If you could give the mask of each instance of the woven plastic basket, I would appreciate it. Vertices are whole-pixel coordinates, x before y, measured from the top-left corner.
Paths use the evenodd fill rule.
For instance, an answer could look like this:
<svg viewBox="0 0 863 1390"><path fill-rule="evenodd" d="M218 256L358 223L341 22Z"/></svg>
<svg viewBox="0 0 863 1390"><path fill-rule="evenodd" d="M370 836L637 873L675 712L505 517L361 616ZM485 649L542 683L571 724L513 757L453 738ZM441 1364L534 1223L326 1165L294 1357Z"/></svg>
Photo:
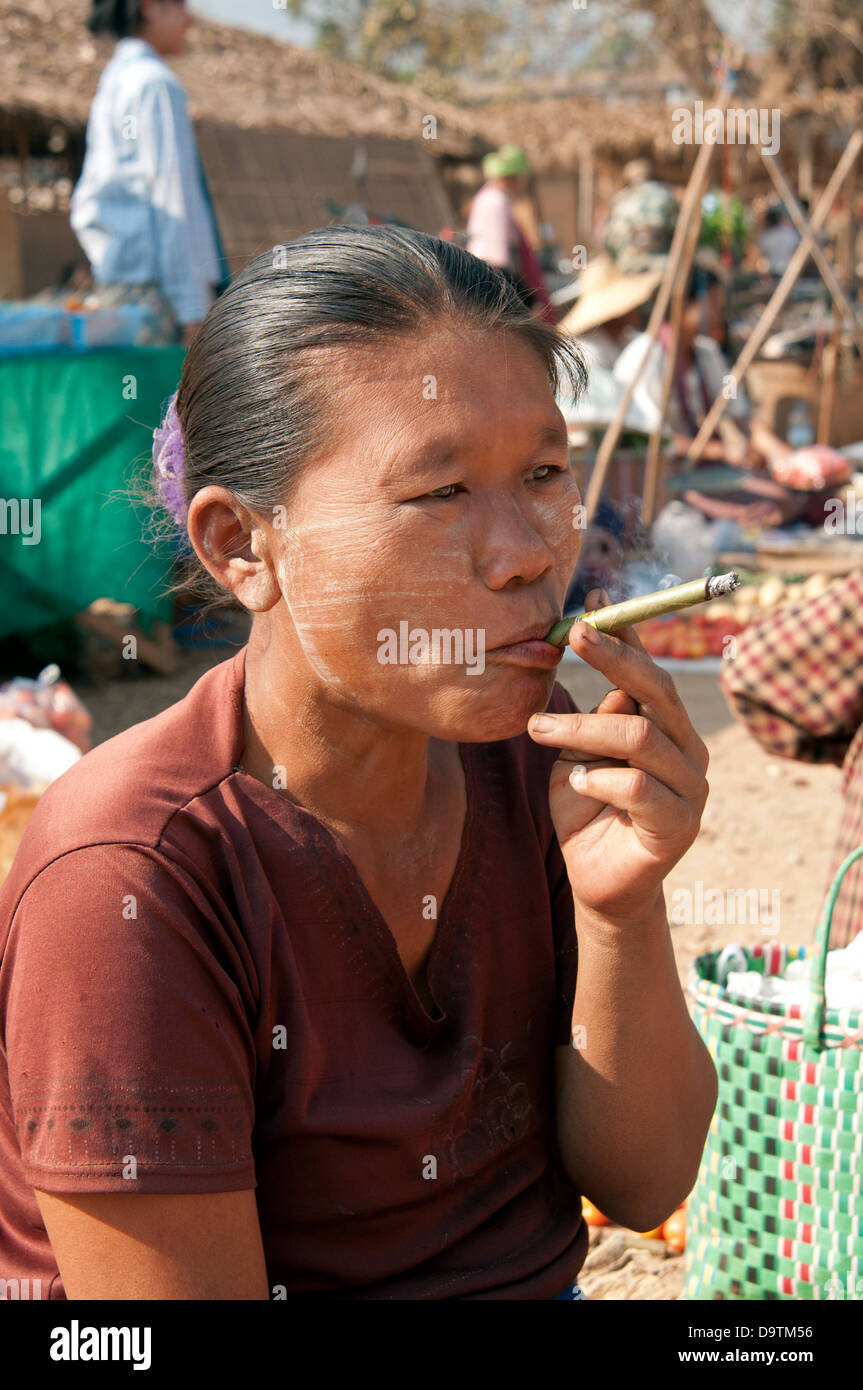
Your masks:
<svg viewBox="0 0 863 1390"><path fill-rule="evenodd" d="M814 957L807 1006L751 1001L727 991L728 950L699 956L691 967L686 988L694 1004L693 1018L718 1070L718 1099L694 1190L688 1202L684 1300L863 1299L863 1011L825 1009L825 970L833 909L844 874L863 853L863 845L843 861L830 888L812 947L774 945L737 949L749 970L778 975L789 960Z"/></svg>

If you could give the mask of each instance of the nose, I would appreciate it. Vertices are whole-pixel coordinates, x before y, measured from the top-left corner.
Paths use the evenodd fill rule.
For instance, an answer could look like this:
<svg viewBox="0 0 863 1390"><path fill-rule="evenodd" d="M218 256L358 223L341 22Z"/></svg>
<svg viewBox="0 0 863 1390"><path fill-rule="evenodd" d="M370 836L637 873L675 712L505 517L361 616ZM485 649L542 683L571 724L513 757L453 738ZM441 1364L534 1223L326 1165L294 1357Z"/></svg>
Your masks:
<svg viewBox="0 0 863 1390"><path fill-rule="evenodd" d="M479 521L481 533L479 568L485 583L493 590L502 589L511 584L527 584L535 582L553 569L557 562L557 555L548 542L520 507L514 501L508 504L500 503L489 509Z"/></svg>

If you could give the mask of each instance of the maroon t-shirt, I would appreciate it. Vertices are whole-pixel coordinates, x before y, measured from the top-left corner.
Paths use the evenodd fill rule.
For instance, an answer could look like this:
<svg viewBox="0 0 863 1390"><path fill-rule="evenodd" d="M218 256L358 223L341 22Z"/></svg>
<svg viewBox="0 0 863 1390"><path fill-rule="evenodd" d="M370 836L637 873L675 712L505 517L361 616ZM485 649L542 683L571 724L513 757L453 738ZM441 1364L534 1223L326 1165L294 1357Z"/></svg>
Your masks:
<svg viewBox="0 0 863 1390"><path fill-rule="evenodd" d="M272 1297L311 1295L358 1299L551 1299L578 1274L589 1244L579 1195L558 1167L554 1135L554 1049L569 1044L577 958L572 895L550 819L547 782L556 751L536 746L528 736L460 746L467 784L467 813L458 866L439 914L426 976L441 1017L426 1012L401 962L393 937L336 837L314 816L239 768L246 647L202 676L183 700L95 748L47 790L31 820L0 899L0 1275L42 1280L42 1298L66 1296L32 1188L55 1192L196 1193L255 1188ZM549 709L576 710L566 690L555 684Z"/></svg>

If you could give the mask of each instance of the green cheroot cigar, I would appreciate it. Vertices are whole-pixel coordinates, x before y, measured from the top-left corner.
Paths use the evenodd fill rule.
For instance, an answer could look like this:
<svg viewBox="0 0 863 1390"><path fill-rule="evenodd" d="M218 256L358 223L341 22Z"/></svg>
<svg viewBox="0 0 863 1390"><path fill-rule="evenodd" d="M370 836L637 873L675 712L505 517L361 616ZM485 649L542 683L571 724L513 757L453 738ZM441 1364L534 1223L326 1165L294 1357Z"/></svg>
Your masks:
<svg viewBox="0 0 863 1390"><path fill-rule="evenodd" d="M602 632L613 632L620 627L633 625L642 621L700 603L731 592L738 586L739 578L735 571L723 575L700 579L563 619L554 624L544 640L558 647L566 647L572 625L579 621L587 622Z"/></svg>

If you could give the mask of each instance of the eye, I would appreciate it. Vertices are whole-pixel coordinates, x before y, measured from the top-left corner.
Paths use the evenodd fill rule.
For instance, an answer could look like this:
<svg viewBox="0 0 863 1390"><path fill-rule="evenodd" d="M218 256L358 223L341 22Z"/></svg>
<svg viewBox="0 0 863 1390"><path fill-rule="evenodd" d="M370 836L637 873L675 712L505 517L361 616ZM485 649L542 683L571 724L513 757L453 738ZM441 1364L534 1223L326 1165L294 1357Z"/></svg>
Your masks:
<svg viewBox="0 0 863 1390"><path fill-rule="evenodd" d="M450 484L424 495L425 496L441 500L448 500L455 495L456 490L462 485L456 484Z"/></svg>
<svg viewBox="0 0 863 1390"><path fill-rule="evenodd" d="M533 472L531 476L534 480L543 482L556 475L571 471L567 468L559 466L551 465L539 465ZM544 476L536 477L537 473L541 473Z"/></svg>

